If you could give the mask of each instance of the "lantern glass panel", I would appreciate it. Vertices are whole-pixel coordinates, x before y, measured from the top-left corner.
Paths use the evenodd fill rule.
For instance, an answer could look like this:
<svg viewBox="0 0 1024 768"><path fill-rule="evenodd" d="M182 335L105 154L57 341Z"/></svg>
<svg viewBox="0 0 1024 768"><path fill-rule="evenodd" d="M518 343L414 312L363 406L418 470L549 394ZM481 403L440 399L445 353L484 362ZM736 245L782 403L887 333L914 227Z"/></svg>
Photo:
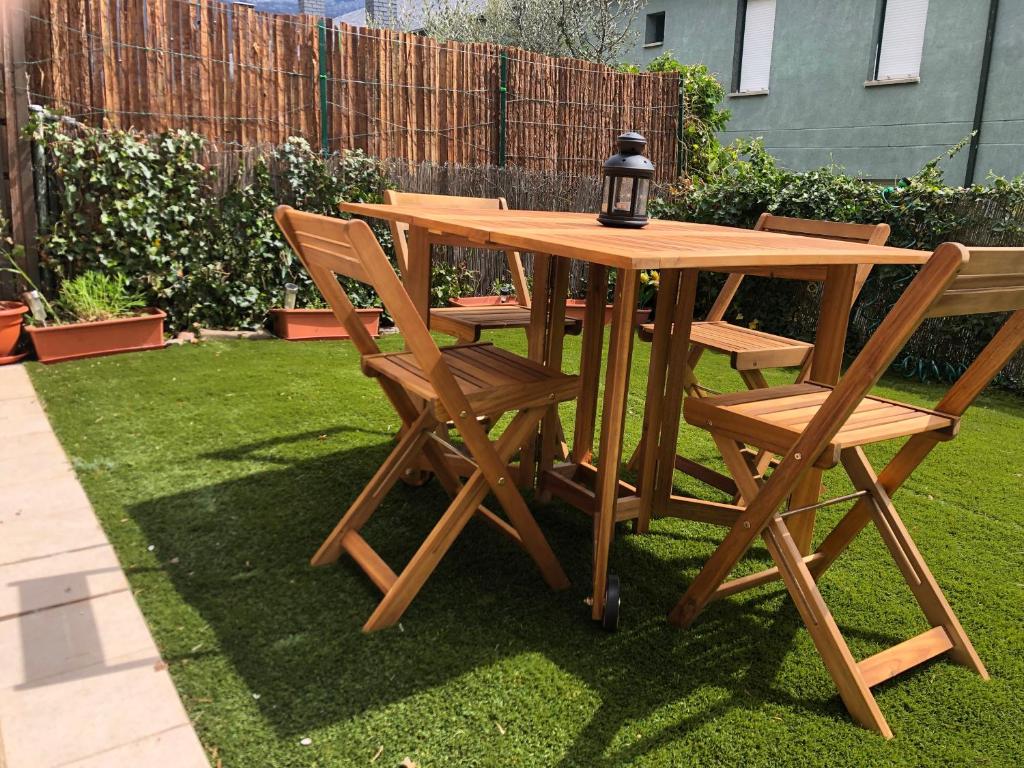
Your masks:
<svg viewBox="0 0 1024 768"><path fill-rule="evenodd" d="M635 214L642 216L646 215L646 208L648 197L650 179L642 178L644 179L637 179L637 189Z"/></svg>
<svg viewBox="0 0 1024 768"><path fill-rule="evenodd" d="M612 202L611 193L613 177L609 176L605 176L604 181L604 188L602 196L602 204L607 210L610 213L612 209Z"/></svg>
<svg viewBox="0 0 1024 768"><path fill-rule="evenodd" d="M619 177L617 181L615 199L613 209L620 212L630 213L632 208L632 202L634 183L635 179L631 177Z"/></svg>

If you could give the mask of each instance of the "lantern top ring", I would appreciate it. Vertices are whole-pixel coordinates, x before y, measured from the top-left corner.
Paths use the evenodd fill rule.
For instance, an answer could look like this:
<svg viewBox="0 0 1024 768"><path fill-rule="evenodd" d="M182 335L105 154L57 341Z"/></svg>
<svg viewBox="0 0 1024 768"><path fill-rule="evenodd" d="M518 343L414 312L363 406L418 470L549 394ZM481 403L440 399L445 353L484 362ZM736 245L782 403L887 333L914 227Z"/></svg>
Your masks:
<svg viewBox="0 0 1024 768"><path fill-rule="evenodd" d="M654 174L654 165L651 160L642 154L647 143L646 139L637 132L626 132L617 137L618 152L607 159L603 165L603 170L606 175L621 176L632 176L640 178L652 178Z"/></svg>

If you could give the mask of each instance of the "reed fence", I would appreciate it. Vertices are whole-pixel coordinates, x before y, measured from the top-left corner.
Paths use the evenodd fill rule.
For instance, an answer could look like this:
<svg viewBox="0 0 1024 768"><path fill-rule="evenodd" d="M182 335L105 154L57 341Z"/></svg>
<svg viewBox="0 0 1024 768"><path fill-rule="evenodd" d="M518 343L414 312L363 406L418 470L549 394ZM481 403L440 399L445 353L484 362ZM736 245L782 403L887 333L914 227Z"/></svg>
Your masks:
<svg viewBox="0 0 1024 768"><path fill-rule="evenodd" d="M594 63L545 56L489 44L443 42L395 30L359 28L309 16L272 14L214 0L32 0L25 11L25 73L31 101L92 124L152 132L183 127L226 145L277 144L298 135L327 152L358 148L378 158L460 165L515 165L531 169L596 175L620 131L637 130L645 135L661 180L676 177L681 156L677 137L681 108L678 74L628 74Z"/></svg>

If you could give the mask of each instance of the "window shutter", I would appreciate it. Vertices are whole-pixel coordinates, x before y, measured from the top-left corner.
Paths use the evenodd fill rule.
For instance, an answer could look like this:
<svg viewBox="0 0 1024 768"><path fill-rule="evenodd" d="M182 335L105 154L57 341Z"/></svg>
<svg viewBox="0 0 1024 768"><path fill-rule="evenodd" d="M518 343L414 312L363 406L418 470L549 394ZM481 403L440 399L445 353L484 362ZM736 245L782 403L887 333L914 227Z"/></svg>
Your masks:
<svg viewBox="0 0 1024 768"><path fill-rule="evenodd" d="M876 77L878 80L919 76L928 7L928 0L887 0L882 32Z"/></svg>
<svg viewBox="0 0 1024 768"><path fill-rule="evenodd" d="M742 59L740 71L740 91L744 92L768 90L776 4L776 0L747 0L743 39Z"/></svg>

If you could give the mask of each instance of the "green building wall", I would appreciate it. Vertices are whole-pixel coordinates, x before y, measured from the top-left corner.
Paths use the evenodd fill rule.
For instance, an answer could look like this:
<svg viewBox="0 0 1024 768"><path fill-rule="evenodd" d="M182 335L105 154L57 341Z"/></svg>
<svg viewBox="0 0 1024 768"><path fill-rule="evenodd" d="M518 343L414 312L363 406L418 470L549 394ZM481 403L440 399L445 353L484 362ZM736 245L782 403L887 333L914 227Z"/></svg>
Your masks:
<svg viewBox="0 0 1024 768"><path fill-rule="evenodd" d="M738 137L763 137L767 147L785 167L804 170L835 162L854 174L873 179L891 179L909 175L970 133L976 105L990 0L930 0L919 82L865 86L872 75L882 0L777 0L769 89L766 95L729 95L725 104L733 116L721 139L727 143ZM989 171L1008 177L1024 174L1024 0L1000 0L986 101L974 179L984 183ZM640 65L669 50L682 62L707 64L731 92L737 15L743 5L735 0L651 0L637 20L640 40L632 59ZM665 12L664 44L645 47L643 37L646 13ZM949 184L964 183L967 149L942 164Z"/></svg>

